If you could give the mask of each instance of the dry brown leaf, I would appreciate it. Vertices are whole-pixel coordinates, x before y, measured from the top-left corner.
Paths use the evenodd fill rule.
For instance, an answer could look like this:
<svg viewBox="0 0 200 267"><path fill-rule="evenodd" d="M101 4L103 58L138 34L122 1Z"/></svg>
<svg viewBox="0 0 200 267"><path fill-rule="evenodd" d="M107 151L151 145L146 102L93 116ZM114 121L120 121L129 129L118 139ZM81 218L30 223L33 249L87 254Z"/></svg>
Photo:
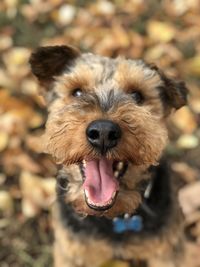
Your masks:
<svg viewBox="0 0 200 267"><path fill-rule="evenodd" d="M56 180L53 178L43 178L39 176L34 175L29 172L24 171L21 173L20 180L20 186L22 193L23 198L22 199L22 208L23 214L27 217L32 217L38 214L41 210L42 209L50 209L55 199L55 186Z"/></svg>
<svg viewBox="0 0 200 267"><path fill-rule="evenodd" d="M75 17L76 13L76 9L75 6L67 4L63 5L62 5L57 12L57 15L56 22L63 26L67 25L71 23Z"/></svg>
<svg viewBox="0 0 200 267"><path fill-rule="evenodd" d="M27 135L26 139L25 141L28 148L37 153L39 153L43 152L43 148L42 139L42 135L40 132L39 136Z"/></svg>
<svg viewBox="0 0 200 267"><path fill-rule="evenodd" d="M3 185L6 180L6 175L4 173L0 173L0 186Z"/></svg>
<svg viewBox="0 0 200 267"><path fill-rule="evenodd" d="M129 263L127 262L114 260L112 261L110 261L102 265L101 267L129 267Z"/></svg>
<svg viewBox="0 0 200 267"><path fill-rule="evenodd" d="M113 15L113 14L115 11L115 4L114 6L111 2L104 0L100 1L97 1L89 5L89 11L92 15L97 16L109 16Z"/></svg>
<svg viewBox="0 0 200 267"><path fill-rule="evenodd" d="M168 65L172 63L180 61L183 57L180 51L174 46L170 44L163 43L161 44L156 44L156 45L151 47L148 49L147 50L145 54L145 59L150 62L154 62L157 60L165 60L165 64Z"/></svg>
<svg viewBox="0 0 200 267"><path fill-rule="evenodd" d="M39 173L41 170L41 166L37 163L36 163L34 159L32 159L29 155L24 152L23 152L21 148L18 147L14 149L7 149L2 160L5 170L8 174L13 175L15 172L18 173L20 169L21 170L26 170L35 173Z"/></svg>
<svg viewBox="0 0 200 267"><path fill-rule="evenodd" d="M11 47L12 47L13 41L12 43L12 38L9 36L0 34L0 50L5 50Z"/></svg>
<svg viewBox="0 0 200 267"><path fill-rule="evenodd" d="M41 169L40 165L33 160L30 156L24 153L22 153L20 154L13 159L14 160L14 164L18 167L23 170L29 171L33 173L39 173Z"/></svg>
<svg viewBox="0 0 200 267"><path fill-rule="evenodd" d="M1 91L0 92L0 110L3 114L4 113L1 117L0 124L0 129L11 133L12 132L23 132L22 130L27 127L34 128L36 128L40 126L44 123L44 119L41 113L35 112L31 105L15 97L11 96L7 90L3 90Z"/></svg>
<svg viewBox="0 0 200 267"><path fill-rule="evenodd" d="M172 118L172 121L176 127L182 131L187 134L189 134L193 133L194 129L195 131L197 127L198 126L194 115L188 107L184 107L179 110L175 112L171 118Z"/></svg>
<svg viewBox="0 0 200 267"><path fill-rule="evenodd" d="M193 58L186 61L185 62L183 65L183 68L185 68L185 70L182 70L191 75L193 75L199 77L200 77L200 55L198 55Z"/></svg>
<svg viewBox="0 0 200 267"><path fill-rule="evenodd" d="M0 86L3 88L0 90L0 94L2 94L2 91L4 94L5 88L13 88L16 84L16 82L9 73L5 70L0 68Z"/></svg>
<svg viewBox="0 0 200 267"><path fill-rule="evenodd" d="M171 41L175 36L176 32L176 31L175 27L171 24L167 22L163 22L154 20L150 20L148 24L147 25L147 29L148 37L154 42L163 42L163 43Z"/></svg>
<svg viewBox="0 0 200 267"><path fill-rule="evenodd" d="M179 148L184 149L191 149L196 148L199 144L199 139L194 135L188 134L185 134L181 135L178 139L176 143Z"/></svg>
<svg viewBox="0 0 200 267"><path fill-rule="evenodd" d="M5 132L1 132L0 130L0 152L4 150L7 146L9 141L9 137L7 133Z"/></svg>
<svg viewBox="0 0 200 267"><path fill-rule="evenodd" d="M31 79L25 79L22 81L21 88L22 93L26 94L27 95L34 95L32 96L39 94L39 87L35 80Z"/></svg>
<svg viewBox="0 0 200 267"><path fill-rule="evenodd" d="M180 204L185 215L188 216L197 209L200 208L200 181L198 181L186 186L179 191L179 198Z"/></svg>
<svg viewBox="0 0 200 267"><path fill-rule="evenodd" d="M173 171L174 171L180 175L182 179L184 179L185 182L190 183L196 181L199 175L199 170L197 169L195 169L188 165L187 163L183 162L174 162L173 164L172 162L172 167Z"/></svg>
<svg viewBox="0 0 200 267"><path fill-rule="evenodd" d="M7 133L9 135L15 135L17 134L23 137L26 130L26 126L21 118L12 112L7 112L0 116L0 131Z"/></svg>
<svg viewBox="0 0 200 267"><path fill-rule="evenodd" d="M0 191L0 210L6 215L11 215L14 211L14 205L13 200L10 194L8 193L10 192L4 191Z"/></svg>
<svg viewBox="0 0 200 267"><path fill-rule="evenodd" d="M30 55L30 50L24 47L16 47L3 54L3 60L6 66L8 73L14 77L23 77L29 73L29 67L28 62Z"/></svg>

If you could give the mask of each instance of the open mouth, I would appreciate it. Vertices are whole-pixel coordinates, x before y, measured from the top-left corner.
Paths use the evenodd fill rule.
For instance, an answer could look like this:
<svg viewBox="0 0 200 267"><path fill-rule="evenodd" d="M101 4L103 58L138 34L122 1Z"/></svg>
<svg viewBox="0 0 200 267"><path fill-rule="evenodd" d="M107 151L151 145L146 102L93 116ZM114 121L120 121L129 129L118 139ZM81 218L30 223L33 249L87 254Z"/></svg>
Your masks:
<svg viewBox="0 0 200 267"><path fill-rule="evenodd" d="M91 160L89 161L85 161L80 165L83 178L84 182L83 181L83 186L85 197L86 202L89 207L93 209L101 211L106 210L112 207L115 202L119 188L119 179L125 174L128 164L120 161L109 160L103 157L104 158Z"/></svg>

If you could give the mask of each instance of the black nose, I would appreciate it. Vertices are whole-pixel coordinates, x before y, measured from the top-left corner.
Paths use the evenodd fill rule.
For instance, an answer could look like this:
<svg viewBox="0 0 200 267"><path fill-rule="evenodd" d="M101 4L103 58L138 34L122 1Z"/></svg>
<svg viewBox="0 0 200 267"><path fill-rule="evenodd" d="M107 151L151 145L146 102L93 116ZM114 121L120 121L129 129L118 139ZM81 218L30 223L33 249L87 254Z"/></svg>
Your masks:
<svg viewBox="0 0 200 267"><path fill-rule="evenodd" d="M101 152L101 153L105 153L107 150L116 146L121 136L121 130L118 124L115 123L109 120L98 120L91 122L87 128L86 132L87 138L91 145L94 147L98 148Z"/></svg>

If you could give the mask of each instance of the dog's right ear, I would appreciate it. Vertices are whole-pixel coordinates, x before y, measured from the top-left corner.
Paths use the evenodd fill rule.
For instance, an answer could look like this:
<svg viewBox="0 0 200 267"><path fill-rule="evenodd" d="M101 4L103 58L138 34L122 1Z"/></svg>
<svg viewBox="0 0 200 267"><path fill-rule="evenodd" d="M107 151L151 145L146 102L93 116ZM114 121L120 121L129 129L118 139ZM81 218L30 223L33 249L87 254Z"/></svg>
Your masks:
<svg viewBox="0 0 200 267"><path fill-rule="evenodd" d="M187 87L183 81L175 80L177 79L168 76L160 69L155 65L153 64L148 64L149 67L153 70L157 71L158 74L163 82L163 86L159 86L159 91L162 102L163 102L165 115L169 115L172 109L176 109L176 110L187 104L187 96L189 91Z"/></svg>
<svg viewBox="0 0 200 267"><path fill-rule="evenodd" d="M31 69L33 73L38 79L43 86L48 87L48 86L54 79L54 77L60 74L69 67L72 62L76 58L80 55L80 52L75 48L70 46L66 46L62 45L63 46L52 46L40 47L35 50L31 55L29 62L31 66Z"/></svg>

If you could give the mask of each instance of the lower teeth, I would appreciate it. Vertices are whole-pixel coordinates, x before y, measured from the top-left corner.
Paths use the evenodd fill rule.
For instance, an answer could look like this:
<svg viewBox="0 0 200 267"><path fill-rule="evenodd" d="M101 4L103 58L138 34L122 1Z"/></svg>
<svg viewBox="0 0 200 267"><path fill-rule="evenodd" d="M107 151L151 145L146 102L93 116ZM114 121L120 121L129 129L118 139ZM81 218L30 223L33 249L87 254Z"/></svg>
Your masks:
<svg viewBox="0 0 200 267"><path fill-rule="evenodd" d="M100 204L98 205L97 203L93 203L93 202L89 200L89 197L87 191L85 191L85 195L88 203L91 205L99 207L109 206L108 205L112 204L113 201L115 197L116 193L117 192L114 192L110 200L106 203L102 205Z"/></svg>

